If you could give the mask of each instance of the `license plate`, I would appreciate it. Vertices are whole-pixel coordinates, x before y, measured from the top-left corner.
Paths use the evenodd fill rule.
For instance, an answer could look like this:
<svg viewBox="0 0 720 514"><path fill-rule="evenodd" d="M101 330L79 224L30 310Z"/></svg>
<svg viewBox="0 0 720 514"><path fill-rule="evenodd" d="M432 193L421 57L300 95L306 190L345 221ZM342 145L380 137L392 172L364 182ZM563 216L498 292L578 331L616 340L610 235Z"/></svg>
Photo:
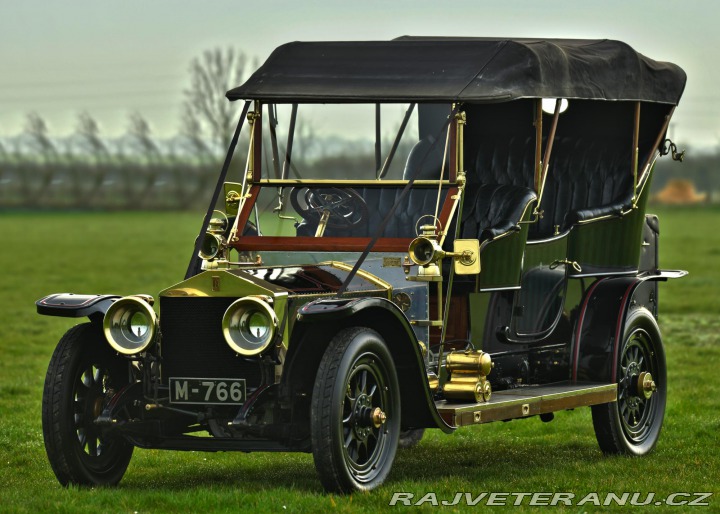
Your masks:
<svg viewBox="0 0 720 514"><path fill-rule="evenodd" d="M241 405L245 402L246 394L246 384L244 379L202 378L169 378L170 398L170 403L195 404L230 405Z"/></svg>

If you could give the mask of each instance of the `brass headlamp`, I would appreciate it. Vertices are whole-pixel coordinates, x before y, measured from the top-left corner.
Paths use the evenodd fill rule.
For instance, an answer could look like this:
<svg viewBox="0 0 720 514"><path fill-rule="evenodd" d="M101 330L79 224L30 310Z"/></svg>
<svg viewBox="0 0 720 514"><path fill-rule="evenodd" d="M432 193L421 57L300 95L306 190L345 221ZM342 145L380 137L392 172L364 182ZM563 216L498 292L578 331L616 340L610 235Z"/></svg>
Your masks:
<svg viewBox="0 0 720 514"><path fill-rule="evenodd" d="M105 314L103 321L103 330L108 343L118 352L125 355L132 355L140 353L147 349L154 343L157 326L157 317L152 307L152 297L146 296L128 296L119 299L110 306Z"/></svg>
<svg viewBox="0 0 720 514"><path fill-rule="evenodd" d="M228 307L222 319L222 330L226 343L237 353L244 356L252 356L260 354L270 347L279 326L278 319L273 309L264 298L252 297L245 297L237 300Z"/></svg>

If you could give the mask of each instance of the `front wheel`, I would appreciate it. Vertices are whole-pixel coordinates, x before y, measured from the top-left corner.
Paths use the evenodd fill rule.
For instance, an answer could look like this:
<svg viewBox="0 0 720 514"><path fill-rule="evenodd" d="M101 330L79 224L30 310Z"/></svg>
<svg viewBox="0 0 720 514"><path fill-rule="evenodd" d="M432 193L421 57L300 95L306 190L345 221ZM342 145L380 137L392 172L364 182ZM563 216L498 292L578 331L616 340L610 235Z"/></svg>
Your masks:
<svg viewBox="0 0 720 514"><path fill-rule="evenodd" d="M72 327L60 340L51 359L45 381L42 406L42 423L45 446L51 466L59 482L66 486L71 484L92 486L117 484L125 473L133 451L133 446L122 438L108 436L94 422L112 395L128 383L128 367L126 361L113 353L109 348L100 328L90 322Z"/></svg>
<svg viewBox="0 0 720 514"><path fill-rule="evenodd" d="M664 416L667 390L666 361L659 329L654 317L645 308L639 308L629 314L626 321L624 334L620 344L616 366L618 389L617 402L593 406L592 411L593 424L600 448L604 453L611 454L644 455L653 449L659 437Z"/></svg>
<svg viewBox="0 0 720 514"><path fill-rule="evenodd" d="M361 490L370 490L380 485L388 475L395 457L400 430L400 400L399 385L391 354L381 336L373 330L363 327L343 329L331 341L321 360L313 392L311 411L311 426L312 448L315 466L324 487L329 491L345 493Z"/></svg>

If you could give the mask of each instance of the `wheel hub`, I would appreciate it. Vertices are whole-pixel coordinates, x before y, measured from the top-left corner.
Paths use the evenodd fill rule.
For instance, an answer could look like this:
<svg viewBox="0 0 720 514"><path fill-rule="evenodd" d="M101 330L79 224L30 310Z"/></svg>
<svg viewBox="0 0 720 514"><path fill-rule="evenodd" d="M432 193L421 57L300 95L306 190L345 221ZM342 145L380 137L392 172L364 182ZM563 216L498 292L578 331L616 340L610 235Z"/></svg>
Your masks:
<svg viewBox="0 0 720 514"><path fill-rule="evenodd" d="M378 407L373 407L371 397L366 394L362 394L357 397L353 411L352 421L354 425L355 432L360 439L366 440L373 428L378 429L386 422L387 418L386 414Z"/></svg>
<svg viewBox="0 0 720 514"><path fill-rule="evenodd" d="M639 395L643 395L645 399L649 399L652 395L657 389L656 384L650 372L642 372L637 376L636 388Z"/></svg>
<svg viewBox="0 0 720 514"><path fill-rule="evenodd" d="M378 407L372 411L372 422L374 427L379 428L386 422L387 418L386 414Z"/></svg>

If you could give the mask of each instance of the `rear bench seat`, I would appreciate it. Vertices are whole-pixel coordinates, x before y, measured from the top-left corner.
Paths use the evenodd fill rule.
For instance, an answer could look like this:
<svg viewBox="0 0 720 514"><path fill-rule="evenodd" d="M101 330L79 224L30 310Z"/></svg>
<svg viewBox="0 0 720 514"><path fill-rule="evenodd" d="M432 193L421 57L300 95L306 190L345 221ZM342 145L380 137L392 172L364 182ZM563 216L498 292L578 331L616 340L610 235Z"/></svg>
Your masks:
<svg viewBox="0 0 720 514"><path fill-rule="evenodd" d="M556 225L561 233L567 230L576 222L610 214L619 213L630 206L632 199L632 177L630 167L630 147L624 142L586 140L568 137L556 139L553 148L550 166L540 209L544 216L530 227L529 239L543 239L554 235ZM531 137L496 140L487 139L480 144L475 163L475 180L479 180L477 203L487 199L492 202L508 203L507 207L498 207L499 211L509 209L513 198L523 201L534 183L534 160L535 140ZM466 205L464 218L482 219L482 215L470 211L479 207ZM502 192L499 186L511 188ZM507 216L503 218L513 220L514 216Z"/></svg>

